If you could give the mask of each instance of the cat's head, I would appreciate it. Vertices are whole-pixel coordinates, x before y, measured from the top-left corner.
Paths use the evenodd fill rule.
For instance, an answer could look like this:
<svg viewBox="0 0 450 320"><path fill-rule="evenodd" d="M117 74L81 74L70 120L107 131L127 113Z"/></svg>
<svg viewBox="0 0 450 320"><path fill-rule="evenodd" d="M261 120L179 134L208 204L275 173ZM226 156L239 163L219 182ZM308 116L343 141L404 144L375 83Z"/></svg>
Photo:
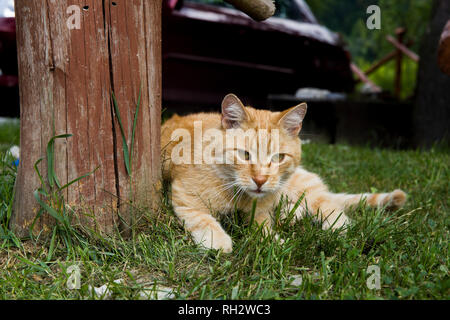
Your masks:
<svg viewBox="0 0 450 320"><path fill-rule="evenodd" d="M224 147L227 163L222 169L224 174L242 191L253 197L262 197L278 191L288 179L300 163L301 155L301 143L299 135L307 108L305 102L282 112L273 112L266 110L260 110L244 106L240 100L234 94L228 94L222 102L222 129L226 132L227 142Z"/></svg>

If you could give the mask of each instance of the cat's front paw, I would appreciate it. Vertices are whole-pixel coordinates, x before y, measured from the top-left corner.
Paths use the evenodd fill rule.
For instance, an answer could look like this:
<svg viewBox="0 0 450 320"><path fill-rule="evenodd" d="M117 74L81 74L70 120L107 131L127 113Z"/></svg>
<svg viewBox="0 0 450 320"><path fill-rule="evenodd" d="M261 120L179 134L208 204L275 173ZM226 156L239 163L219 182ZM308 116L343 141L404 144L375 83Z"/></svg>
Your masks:
<svg viewBox="0 0 450 320"><path fill-rule="evenodd" d="M208 230L199 231L195 232L192 232L193 238L196 243L201 245L208 249L212 249L221 250L226 253L232 253L232 241L231 237L222 230L216 230L207 228Z"/></svg>
<svg viewBox="0 0 450 320"><path fill-rule="evenodd" d="M404 205L406 201L407 197L406 193L401 190L397 189L387 195L383 200L383 204L387 209L392 210L397 210L404 206Z"/></svg>

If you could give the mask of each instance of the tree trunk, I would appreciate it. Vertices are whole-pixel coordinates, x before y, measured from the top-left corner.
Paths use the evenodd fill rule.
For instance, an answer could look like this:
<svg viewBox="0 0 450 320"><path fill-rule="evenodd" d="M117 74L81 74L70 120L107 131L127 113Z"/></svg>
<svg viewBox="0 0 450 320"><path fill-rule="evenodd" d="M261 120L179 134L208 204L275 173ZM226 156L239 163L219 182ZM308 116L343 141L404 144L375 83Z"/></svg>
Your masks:
<svg viewBox="0 0 450 320"><path fill-rule="evenodd" d="M98 168L93 174L74 184L64 191L66 203L79 214L81 222L101 232L110 233L117 227L122 230L127 230L132 220L131 212L126 204L130 201L146 207L152 203L153 184L158 180L160 149L161 74L161 1L134 0L42 1L15 0L19 67L21 118L21 152L15 191L15 197L11 227L20 236L28 236L28 230L40 207L32 193L41 185L33 166L40 157L45 158L47 143L54 135L73 134L71 138L55 140L55 171L62 185ZM125 165L121 132L114 109L111 94L115 93L128 147L130 147L134 117L141 87L142 93L134 143L132 180L128 175ZM35 231L46 230L53 222L49 215L43 215L36 223ZM68 23L74 22L77 14L77 7L80 11L80 28L69 29ZM43 160L38 167L43 177L47 177L47 161ZM85 217L85 213L94 215L95 219Z"/></svg>
<svg viewBox="0 0 450 320"><path fill-rule="evenodd" d="M439 65L441 70L448 75L450 75L450 18L447 22L442 34L439 46L438 55Z"/></svg>
<svg viewBox="0 0 450 320"><path fill-rule="evenodd" d="M446 0L436 0L434 4L432 19L426 33L423 38L420 54L420 62L419 66L417 95L414 113L414 124L415 144L419 146L430 147L433 143L446 139L447 144L449 140L450 106L450 76L446 75L439 69L438 60L438 48L442 31L450 15L450 1Z"/></svg>

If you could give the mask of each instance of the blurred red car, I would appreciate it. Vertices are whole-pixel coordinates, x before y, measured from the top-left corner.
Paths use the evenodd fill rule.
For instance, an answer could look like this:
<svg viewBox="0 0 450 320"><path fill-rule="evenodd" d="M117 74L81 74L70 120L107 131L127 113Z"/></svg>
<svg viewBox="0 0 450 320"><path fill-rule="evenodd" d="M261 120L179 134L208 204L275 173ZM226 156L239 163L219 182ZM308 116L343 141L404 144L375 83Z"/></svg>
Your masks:
<svg viewBox="0 0 450 320"><path fill-rule="evenodd" d="M350 67L350 55L344 50L338 35L319 24L307 5L303 0L276 0L277 10L275 16L263 22L256 22L243 13L217 0L166 0L164 8L163 24L163 106L169 109L203 109L210 106L217 108L218 103L226 93L233 92L244 98L246 102L266 106L269 94L294 94L298 88L311 87L326 89L336 92L351 92L355 86Z"/></svg>
<svg viewBox="0 0 450 320"><path fill-rule="evenodd" d="M19 117L19 92L18 88L16 38L15 35L15 19L11 17L0 17L0 96L2 101L0 111L0 116Z"/></svg>
<svg viewBox="0 0 450 320"><path fill-rule="evenodd" d="M353 90L354 83L350 66L350 59L340 42L338 35L319 25L304 0L276 0L277 8L276 16L262 22L256 22L243 13L219 0L163 0L163 107L179 111L196 111L196 109L217 108L218 103L226 93L233 92L241 96L248 103L253 103L262 106L266 106L269 94L294 94L298 88L313 87L326 89L337 92L348 92ZM17 65L14 18L2 18L0 13L0 91L2 101L1 116L19 116L19 105L17 81Z"/></svg>

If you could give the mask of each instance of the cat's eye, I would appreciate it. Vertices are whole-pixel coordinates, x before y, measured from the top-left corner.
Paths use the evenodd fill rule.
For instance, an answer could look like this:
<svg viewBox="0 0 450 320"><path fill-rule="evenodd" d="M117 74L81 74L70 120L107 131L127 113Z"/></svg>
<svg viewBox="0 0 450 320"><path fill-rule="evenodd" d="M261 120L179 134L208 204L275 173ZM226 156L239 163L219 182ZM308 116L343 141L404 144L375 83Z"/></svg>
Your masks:
<svg viewBox="0 0 450 320"><path fill-rule="evenodd" d="M272 157L271 162L274 163L281 163L285 158L285 154L279 153L277 154L276 154Z"/></svg>
<svg viewBox="0 0 450 320"><path fill-rule="evenodd" d="M238 149L238 154L241 159L247 161L251 160L250 159L250 153L248 151L240 149L239 151Z"/></svg>

